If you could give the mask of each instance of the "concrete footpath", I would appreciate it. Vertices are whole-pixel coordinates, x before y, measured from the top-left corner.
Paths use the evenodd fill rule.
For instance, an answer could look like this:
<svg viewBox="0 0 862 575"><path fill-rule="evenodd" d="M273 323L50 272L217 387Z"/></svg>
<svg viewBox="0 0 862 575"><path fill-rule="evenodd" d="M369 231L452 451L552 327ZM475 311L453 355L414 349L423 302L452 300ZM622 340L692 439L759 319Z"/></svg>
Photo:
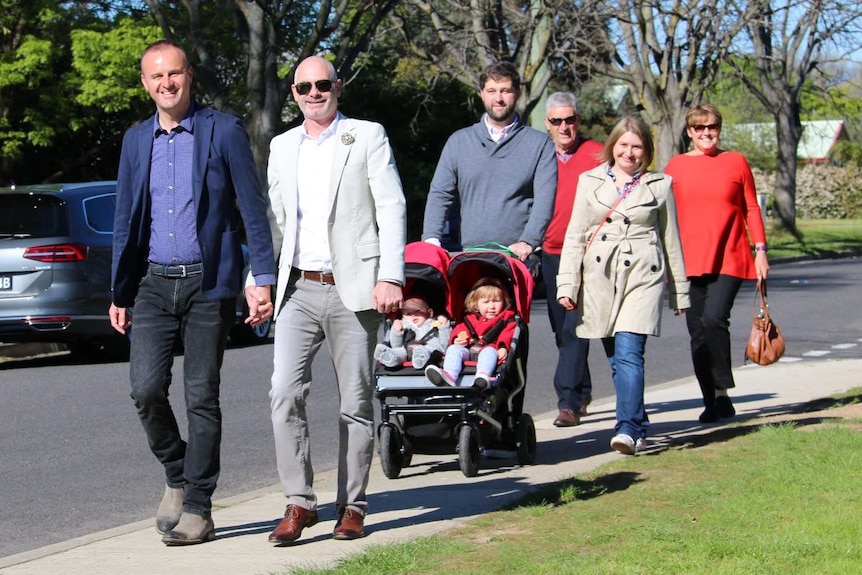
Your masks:
<svg viewBox="0 0 862 575"><path fill-rule="evenodd" d="M537 464L520 468L514 459L483 459L478 477L466 478L460 473L456 455L433 456L417 455L396 481L385 478L376 460L373 467L369 495L370 512L366 524L367 537L353 541L333 541L335 472L320 475L316 481L322 521L306 531L293 547L275 547L267 542L267 535L281 519L285 502L277 486L217 501L213 515L217 531L216 541L191 547L167 547L162 544L151 519L0 559L0 575L83 575L150 575L154 573L181 573L185 575L249 575L287 572L293 567L324 567L373 545L407 541L449 529L521 498L525 492L589 471L606 462L625 457L611 452L608 445L614 421L614 399L591 405L591 413L578 428L556 429L552 424L555 413L535 414L538 439ZM862 385L862 360L807 360L782 362L768 367L746 366L735 371L737 386L733 396L738 415L728 425L759 417L793 411L806 402ZM696 420L701 410L698 387L692 377L651 388L645 396L652 423L651 445L641 456L686 443L695 436L714 431L720 425L702 425Z"/></svg>

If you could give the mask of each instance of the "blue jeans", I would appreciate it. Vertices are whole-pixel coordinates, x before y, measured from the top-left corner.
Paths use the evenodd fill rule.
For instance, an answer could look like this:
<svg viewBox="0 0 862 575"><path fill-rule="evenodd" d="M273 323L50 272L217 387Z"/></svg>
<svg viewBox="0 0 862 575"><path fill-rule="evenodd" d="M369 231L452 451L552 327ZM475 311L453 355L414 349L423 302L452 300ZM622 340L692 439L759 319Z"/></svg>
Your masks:
<svg viewBox="0 0 862 575"><path fill-rule="evenodd" d="M615 433L628 435L634 439L646 438L649 424L644 402L645 377L644 372L644 352L647 335L628 332L617 332L613 337L603 338L602 343L609 362L616 392L616 418Z"/></svg>
<svg viewBox="0 0 862 575"><path fill-rule="evenodd" d="M547 291L547 307L551 326L555 334L556 344L558 348L558 360L553 383L558 399L558 409L568 408L576 412L592 393L592 383L588 362L589 340L577 337L575 331L580 312L578 310L568 311L557 302L556 293L556 278L559 268L560 256L542 252L542 272Z"/></svg>
<svg viewBox="0 0 862 575"><path fill-rule="evenodd" d="M220 470L221 413L219 402L220 370L229 329L235 319L235 299L209 301L203 298L200 287L201 275L178 279L147 275L141 283L133 311L130 364L131 395L144 428L152 452L165 468L167 486L184 489L183 511L200 515L211 512L211 500ZM188 424L188 442L183 440L168 398L174 350L180 340L184 349L183 378Z"/></svg>

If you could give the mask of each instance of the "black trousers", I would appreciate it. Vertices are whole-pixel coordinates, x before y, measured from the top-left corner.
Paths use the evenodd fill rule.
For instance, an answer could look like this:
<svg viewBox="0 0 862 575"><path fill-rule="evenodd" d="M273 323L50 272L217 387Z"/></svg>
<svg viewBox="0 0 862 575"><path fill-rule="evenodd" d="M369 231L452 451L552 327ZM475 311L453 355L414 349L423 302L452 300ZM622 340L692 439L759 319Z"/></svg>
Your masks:
<svg viewBox="0 0 862 575"><path fill-rule="evenodd" d="M741 278L726 275L710 274L690 278L691 307L686 313L686 321L691 340L691 352L694 371L701 389L705 406L709 407L715 404L715 390L723 390L735 387L731 366L731 348L729 323L732 306L743 281Z"/></svg>

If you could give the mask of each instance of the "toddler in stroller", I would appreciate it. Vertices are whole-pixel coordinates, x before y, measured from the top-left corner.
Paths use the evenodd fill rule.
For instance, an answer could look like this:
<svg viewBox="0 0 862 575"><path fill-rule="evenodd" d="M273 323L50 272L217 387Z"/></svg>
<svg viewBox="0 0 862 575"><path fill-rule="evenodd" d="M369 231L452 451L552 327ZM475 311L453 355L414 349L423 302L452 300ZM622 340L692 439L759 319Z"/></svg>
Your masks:
<svg viewBox="0 0 862 575"><path fill-rule="evenodd" d="M394 320L388 334L388 342L378 343L374 352L374 358L387 367L391 368L400 366L409 360L416 369L423 369L433 356L442 354L445 350L452 329L449 320L445 315L438 315L435 319L433 310L426 299L420 295L411 295L405 299L398 319Z"/></svg>
<svg viewBox="0 0 862 575"><path fill-rule="evenodd" d="M467 346L450 345L447 351L454 363L445 363L443 371L427 365L424 371L407 366L378 369L376 392L381 408L381 422L378 427L378 451L384 474L391 479L397 478L404 467L410 466L414 453L434 454L457 453L460 469L468 478L477 475L481 456L491 454L515 457L522 466L533 463L536 451L535 427L529 414L523 413L523 400L526 383L525 365L528 345L528 326L533 279L526 267L516 258L499 252L464 252L449 258L447 252L425 242L416 253L409 243L405 252L408 289L411 284L411 270L445 270L449 317L455 318L465 326L455 328L453 342L463 330L477 345L475 352L487 347L488 365L465 358ZM489 293L499 309L496 316L504 318L497 334L488 333L496 321L477 329L480 321L466 294L475 288L477 293ZM411 260L419 254L440 256L435 265L412 267ZM450 370L451 385L434 385L429 379ZM481 344L482 336L496 343L491 346Z"/></svg>
<svg viewBox="0 0 862 575"><path fill-rule="evenodd" d="M512 309L511 298L502 282L494 278L483 278L476 282L468 293L464 303L466 313L463 321L456 326L452 332L450 344L446 351L442 369L435 365L429 365L424 372L431 382L438 386L456 386L466 360L476 361L476 372L473 381L473 386L483 389L487 388L498 365L506 361L516 327L515 313Z"/></svg>

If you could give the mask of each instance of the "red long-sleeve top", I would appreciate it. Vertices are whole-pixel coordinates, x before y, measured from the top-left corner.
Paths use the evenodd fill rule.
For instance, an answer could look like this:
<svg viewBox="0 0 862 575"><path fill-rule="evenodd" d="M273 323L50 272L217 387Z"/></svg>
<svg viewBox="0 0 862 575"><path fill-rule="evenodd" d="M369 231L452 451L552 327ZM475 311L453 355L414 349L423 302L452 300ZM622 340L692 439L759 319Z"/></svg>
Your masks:
<svg viewBox="0 0 862 575"><path fill-rule="evenodd" d="M672 177L681 239L687 276L693 277L709 274L721 274L747 279L756 279L749 235L754 243L766 242L765 230L756 194L754 179L748 163L741 153L729 151L722 151L715 155L679 155L672 158L664 171Z"/></svg>

